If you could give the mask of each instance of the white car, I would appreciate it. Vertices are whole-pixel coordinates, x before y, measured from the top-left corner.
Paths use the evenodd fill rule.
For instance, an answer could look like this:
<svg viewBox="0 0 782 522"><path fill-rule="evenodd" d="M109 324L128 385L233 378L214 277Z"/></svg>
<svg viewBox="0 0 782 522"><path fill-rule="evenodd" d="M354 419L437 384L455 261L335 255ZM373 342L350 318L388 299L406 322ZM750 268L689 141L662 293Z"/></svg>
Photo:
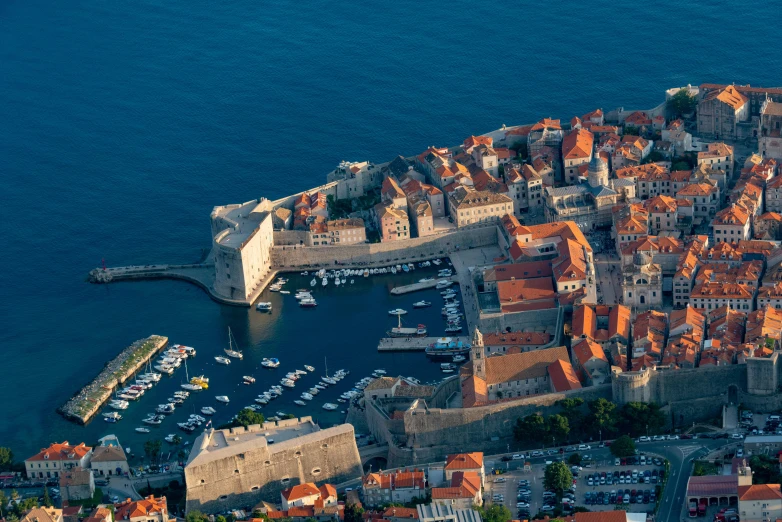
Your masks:
<svg viewBox="0 0 782 522"><path fill-rule="evenodd" d="M736 457L740 458L744 456L744 453L742 448L740 448L736 450Z"/></svg>
<svg viewBox="0 0 782 522"><path fill-rule="evenodd" d="M652 440L655 441L665 441L667 437L659 435L658 436L654 436Z"/></svg>
<svg viewBox="0 0 782 522"><path fill-rule="evenodd" d="M677 435L668 435L667 438L667 440L679 440L680 437Z"/></svg>
<svg viewBox="0 0 782 522"><path fill-rule="evenodd" d="M522 454L515 454L511 456L512 460L522 460L526 457Z"/></svg>
<svg viewBox="0 0 782 522"><path fill-rule="evenodd" d="M590 445L582 444L578 446L578 450L581 451L591 450L591 446Z"/></svg>
<svg viewBox="0 0 782 522"><path fill-rule="evenodd" d="M743 437L744 436L740 433L735 433L730 437L733 439L742 439Z"/></svg>
<svg viewBox="0 0 782 522"><path fill-rule="evenodd" d="M530 504L529 503L521 502L517 502L516 507L519 508L529 508L530 506Z"/></svg>
<svg viewBox="0 0 782 522"><path fill-rule="evenodd" d="M650 437L646 436L641 436L640 438L639 436L638 442L651 442L652 440Z"/></svg>
<svg viewBox="0 0 782 522"><path fill-rule="evenodd" d="M507 480L503 477L499 477L494 480L494 483L505 483L506 481Z"/></svg>

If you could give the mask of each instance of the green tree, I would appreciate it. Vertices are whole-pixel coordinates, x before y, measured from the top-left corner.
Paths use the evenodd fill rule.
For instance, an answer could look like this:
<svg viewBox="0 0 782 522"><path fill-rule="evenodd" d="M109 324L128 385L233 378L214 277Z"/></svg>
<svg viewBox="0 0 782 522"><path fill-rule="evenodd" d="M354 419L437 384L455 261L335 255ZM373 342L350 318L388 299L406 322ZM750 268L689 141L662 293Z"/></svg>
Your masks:
<svg viewBox="0 0 782 522"><path fill-rule="evenodd" d="M581 464L582 458L580 454L578 453L572 453L568 458L568 463L573 466L578 466Z"/></svg>
<svg viewBox="0 0 782 522"><path fill-rule="evenodd" d="M20 501L16 504L15 509L16 513L20 516L25 513L35 508L39 507L38 501L36 497L30 497Z"/></svg>
<svg viewBox="0 0 782 522"><path fill-rule="evenodd" d="M17 490L13 489L12 488L11 495L11 499L15 501L19 500L21 497Z"/></svg>
<svg viewBox="0 0 782 522"><path fill-rule="evenodd" d="M260 510L257 509L252 512L252 518L257 518L265 520L268 519L267 515Z"/></svg>
<svg viewBox="0 0 782 522"><path fill-rule="evenodd" d="M597 434L601 431L604 437L616 430L617 417L615 404L603 398L599 398L588 403L589 414L585 425L592 434Z"/></svg>
<svg viewBox="0 0 782 522"><path fill-rule="evenodd" d="M185 518L185 522L208 522L208 517L203 513L197 510L194 510L187 514Z"/></svg>
<svg viewBox="0 0 782 522"><path fill-rule="evenodd" d="M364 509L352 503L350 503L345 505L344 512L344 522L363 522L363 517Z"/></svg>
<svg viewBox="0 0 782 522"><path fill-rule="evenodd" d="M684 88L680 90L669 99L666 104L668 111L674 118L678 118L686 114L689 114L694 112L697 106L697 101L695 97L689 94L688 90Z"/></svg>
<svg viewBox="0 0 782 522"><path fill-rule="evenodd" d="M635 454L635 444L632 438L627 435L622 435L615 440L611 445L610 448L612 454L617 457L627 457Z"/></svg>
<svg viewBox="0 0 782 522"><path fill-rule="evenodd" d="M553 439L555 445L559 445L567 441L570 430L568 419L562 415L557 414L548 416L546 424L549 437Z"/></svg>
<svg viewBox="0 0 782 522"><path fill-rule="evenodd" d="M144 443L144 450L146 455L153 461L157 459L161 452L162 448L162 441L158 439L149 440Z"/></svg>
<svg viewBox="0 0 782 522"><path fill-rule="evenodd" d="M244 408L237 414L236 419L232 422L236 426L243 426L245 427L256 424L263 424L265 418L263 414L254 411L248 408Z"/></svg>
<svg viewBox="0 0 782 522"><path fill-rule="evenodd" d="M43 501L43 506L48 507L52 507L53 505L49 495L49 488L45 486L44 490Z"/></svg>
<svg viewBox="0 0 782 522"><path fill-rule="evenodd" d="M652 163L662 161L666 158L660 152L656 150L652 150L641 162L641 164Z"/></svg>
<svg viewBox="0 0 782 522"><path fill-rule="evenodd" d="M625 126L623 131L623 135L635 136L639 136L640 130L638 127L630 125L626 125L628 126Z"/></svg>
<svg viewBox="0 0 782 522"><path fill-rule="evenodd" d="M12 451L6 447L0 447L0 470L4 471L12 469L14 456Z"/></svg>
<svg viewBox="0 0 782 522"><path fill-rule="evenodd" d="M619 415L619 424L620 430L624 433L634 437L641 435L658 433L665 424L665 417L656 403L630 402L622 406Z"/></svg>
<svg viewBox="0 0 782 522"><path fill-rule="evenodd" d="M178 445L177 446L181 444L183 439L182 438L181 436L177 435L175 435L172 440L174 445Z"/></svg>
<svg viewBox="0 0 782 522"><path fill-rule="evenodd" d="M480 514L484 522L509 522L512 518L512 514L508 508L501 504L493 504L488 507L479 507L477 510Z"/></svg>
<svg viewBox="0 0 782 522"><path fill-rule="evenodd" d="M218 515L215 519L215 522L227 522L226 518L222 515Z"/></svg>
<svg viewBox="0 0 782 522"><path fill-rule="evenodd" d="M2 519L4 515L5 513L6 515L6 506L8 505L9 499L6 495L4 491L0 490L0 519Z"/></svg>
<svg viewBox="0 0 782 522"><path fill-rule="evenodd" d="M547 432L547 428L545 420L542 415L536 413L526 417L517 419L516 425L514 427L514 436L515 440L525 443L537 443L542 442Z"/></svg>
<svg viewBox="0 0 782 522"><path fill-rule="evenodd" d="M574 431L578 430L582 425L584 415L581 409L584 403L583 398L568 398L557 401L556 403L562 410L561 414L567 418L570 429Z"/></svg>
<svg viewBox="0 0 782 522"><path fill-rule="evenodd" d="M567 465L563 462L555 462L546 466L544 474L544 485L546 489L553 490L560 494L572 485L573 478L572 474Z"/></svg>

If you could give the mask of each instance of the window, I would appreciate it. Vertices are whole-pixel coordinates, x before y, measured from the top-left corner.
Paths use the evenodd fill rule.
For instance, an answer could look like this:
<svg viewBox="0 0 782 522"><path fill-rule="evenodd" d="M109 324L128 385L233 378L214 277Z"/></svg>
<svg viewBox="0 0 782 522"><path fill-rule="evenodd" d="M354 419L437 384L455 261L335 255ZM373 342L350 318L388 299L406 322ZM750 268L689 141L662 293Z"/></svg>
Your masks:
<svg viewBox="0 0 782 522"><path fill-rule="evenodd" d="M228 496L227 495L223 495L219 497L219 499L220 501L224 501L228 499Z"/></svg>
<svg viewBox="0 0 782 522"><path fill-rule="evenodd" d="M311 472L312 475L319 475L321 473L321 469L319 468L314 468Z"/></svg>

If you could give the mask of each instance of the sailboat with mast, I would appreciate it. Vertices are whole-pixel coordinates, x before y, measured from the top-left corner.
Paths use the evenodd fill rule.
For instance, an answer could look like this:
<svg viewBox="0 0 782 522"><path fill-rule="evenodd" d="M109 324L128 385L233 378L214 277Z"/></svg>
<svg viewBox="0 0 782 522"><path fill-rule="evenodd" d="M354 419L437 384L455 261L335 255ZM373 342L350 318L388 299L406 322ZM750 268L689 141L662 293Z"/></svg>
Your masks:
<svg viewBox="0 0 782 522"><path fill-rule="evenodd" d="M185 361L186 380L188 381L188 382L181 384L181 387L186 390L191 391L200 391L204 388L196 384L189 382L189 377L187 367L187 363L185 359Z"/></svg>
<svg viewBox="0 0 782 522"><path fill-rule="evenodd" d="M240 351L234 349L234 344L233 342L235 339L232 334L230 326L228 327L229 339L229 347L223 351L230 357L242 360L243 358L243 353ZM238 342L237 347L238 349Z"/></svg>

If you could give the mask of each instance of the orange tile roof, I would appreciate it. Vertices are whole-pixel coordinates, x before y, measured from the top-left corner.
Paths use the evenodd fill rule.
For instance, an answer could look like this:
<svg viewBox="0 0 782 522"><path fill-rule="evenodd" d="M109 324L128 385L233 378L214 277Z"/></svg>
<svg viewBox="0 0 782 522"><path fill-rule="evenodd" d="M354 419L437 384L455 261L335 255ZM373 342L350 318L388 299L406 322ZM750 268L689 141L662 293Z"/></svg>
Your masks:
<svg viewBox="0 0 782 522"><path fill-rule="evenodd" d="M44 448L38 453L25 460L30 461L49 460L56 461L79 460L89 453L93 447L86 446L83 442L78 445L70 445L67 440L63 442L51 444L48 448Z"/></svg>
<svg viewBox="0 0 782 522"><path fill-rule="evenodd" d="M652 123L652 121L645 112L641 111L635 111L628 116L624 121L625 124L635 125L637 126L644 125L648 125Z"/></svg>
<svg viewBox="0 0 782 522"><path fill-rule="evenodd" d="M560 120L558 119L543 118L543 119L533 125L530 129L531 131L544 129L561 130Z"/></svg>
<svg viewBox="0 0 782 522"><path fill-rule="evenodd" d="M722 89L710 92L705 96L704 100L712 100L716 99L730 106L735 110L738 110L748 102L748 98L741 93L733 85L729 85Z"/></svg>
<svg viewBox="0 0 782 522"><path fill-rule="evenodd" d="M586 336L594 338L597 324L595 311L588 305L583 305L574 309L572 323L572 337L575 338Z"/></svg>
<svg viewBox="0 0 782 522"><path fill-rule="evenodd" d="M572 346L572 350L573 354L579 362L582 367L593 358L601 360L607 363L609 362L602 347L596 343L588 339L584 339Z"/></svg>
<svg viewBox="0 0 782 522"><path fill-rule="evenodd" d="M557 249L559 256L552 261L553 274L556 281L561 282L582 280L586 278L587 268L586 260L582 246L577 242L568 238L557 244Z"/></svg>
<svg viewBox="0 0 782 522"><path fill-rule="evenodd" d="M718 299L752 299L754 294L753 289L747 285L734 283L716 283L708 282L698 284L694 287L691 293L691 298Z"/></svg>
<svg viewBox="0 0 782 522"><path fill-rule="evenodd" d="M448 470L469 470L478 469L483 467L483 459L484 455L483 452L471 452L469 453L460 453L447 455L445 469Z"/></svg>
<svg viewBox="0 0 782 522"><path fill-rule="evenodd" d="M739 501L774 500L782 499L782 492L779 484L753 484L755 485L743 486L739 486L738 491Z"/></svg>
<svg viewBox="0 0 782 522"><path fill-rule="evenodd" d="M413 508L408 508L402 507L393 506L386 508L382 515L385 518L399 518L418 519L418 514L417 509Z"/></svg>
<svg viewBox="0 0 782 522"><path fill-rule="evenodd" d="M535 278L521 279L505 281L501 281L497 282L498 297L501 304L525 301L533 301L555 297L556 293L551 279L546 277L537 277Z"/></svg>
<svg viewBox="0 0 782 522"><path fill-rule="evenodd" d="M461 387L462 391L462 403L463 407L467 408L485 404L488 402L488 391L486 381L471 375L462 381Z"/></svg>
<svg viewBox="0 0 782 522"><path fill-rule="evenodd" d="M320 491L314 483L304 483L302 484L298 484L281 492L282 496L289 502L315 495L319 495Z"/></svg>
<svg viewBox="0 0 782 522"><path fill-rule="evenodd" d="M646 209L651 213L669 213L676 212L677 208L677 203L675 199L664 195L658 195L648 200L645 204Z"/></svg>
<svg viewBox="0 0 782 522"><path fill-rule="evenodd" d="M594 137L592 133L585 129L579 129L568 134L564 137L562 144L562 153L564 159L582 159L589 158L591 155L594 141Z"/></svg>
<svg viewBox="0 0 782 522"><path fill-rule="evenodd" d="M486 382L490 385L512 381L547 376L547 366L558 359L569 360L567 349L563 346L520 353L490 357L486 359Z"/></svg>
<svg viewBox="0 0 782 522"><path fill-rule="evenodd" d="M464 149L470 149L479 145L484 145L489 147L493 147L493 138L486 136L471 136L463 141L463 145Z"/></svg>
<svg viewBox="0 0 782 522"><path fill-rule="evenodd" d="M131 519L138 517L148 517L152 515L162 515L165 521L168 515L166 497L159 497L149 496L139 501L132 501L129 499L119 504L115 504L115 520Z"/></svg>
<svg viewBox="0 0 782 522"><path fill-rule="evenodd" d="M569 362L561 360L556 360L548 366L548 372L553 388L558 392L568 391L581 388L581 384L572 366Z"/></svg>

